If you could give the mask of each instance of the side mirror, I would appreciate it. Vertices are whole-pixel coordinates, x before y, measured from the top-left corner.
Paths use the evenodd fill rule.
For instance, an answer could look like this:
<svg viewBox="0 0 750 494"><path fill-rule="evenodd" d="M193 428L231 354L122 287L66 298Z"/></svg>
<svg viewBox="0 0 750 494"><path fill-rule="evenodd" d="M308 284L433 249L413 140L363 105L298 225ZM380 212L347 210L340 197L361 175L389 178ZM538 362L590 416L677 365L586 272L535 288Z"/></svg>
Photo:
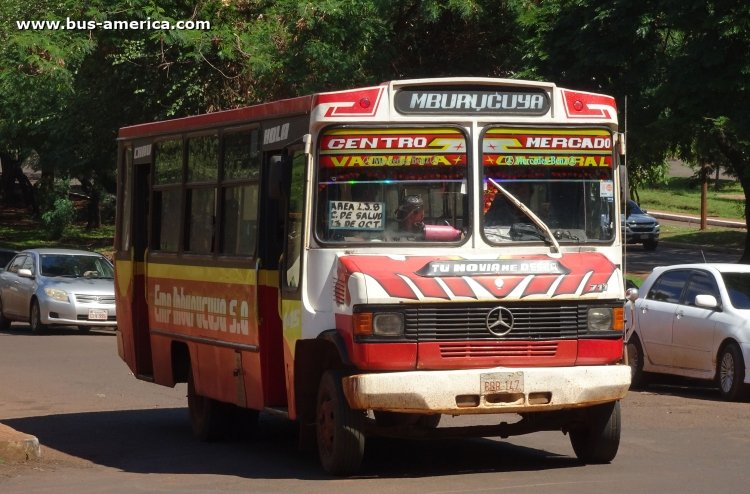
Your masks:
<svg viewBox="0 0 750 494"><path fill-rule="evenodd" d="M638 288L628 288L625 293L625 295L626 299L632 302L633 302L637 299L639 295L639 291Z"/></svg>
<svg viewBox="0 0 750 494"><path fill-rule="evenodd" d="M695 305L702 308L711 309L719 309L719 304L717 300L713 295L704 294L700 294L695 296Z"/></svg>
<svg viewBox="0 0 750 494"><path fill-rule="evenodd" d="M18 276L20 277L29 278L33 278L32 270L28 269L22 268L18 270Z"/></svg>

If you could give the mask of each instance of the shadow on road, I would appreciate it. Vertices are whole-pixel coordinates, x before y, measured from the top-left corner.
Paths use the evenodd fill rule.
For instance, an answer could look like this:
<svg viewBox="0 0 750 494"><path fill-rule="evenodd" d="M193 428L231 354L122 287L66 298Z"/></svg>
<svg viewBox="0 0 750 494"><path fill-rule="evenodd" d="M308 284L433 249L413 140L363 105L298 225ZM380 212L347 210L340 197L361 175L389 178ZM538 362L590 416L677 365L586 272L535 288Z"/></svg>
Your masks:
<svg viewBox="0 0 750 494"><path fill-rule="evenodd" d="M657 394L668 395L683 398L706 401L724 402L718 387L704 381L697 380L675 376L663 375L654 375L648 377L648 383L640 386L633 390Z"/></svg>
<svg viewBox="0 0 750 494"><path fill-rule="evenodd" d="M251 436L213 443L202 443L192 437L185 408L121 411L56 415L3 420L8 426L37 437L43 448L51 448L64 454L99 465L133 473L230 475L244 478L321 480L331 478L322 472L315 453L299 451L296 424L274 416L261 415L260 429ZM582 466L573 456L563 456L536 449L488 439L414 440L400 440L373 438L368 440L361 478L407 478L489 472L535 471ZM569 440L561 434L559 440L564 444Z"/></svg>

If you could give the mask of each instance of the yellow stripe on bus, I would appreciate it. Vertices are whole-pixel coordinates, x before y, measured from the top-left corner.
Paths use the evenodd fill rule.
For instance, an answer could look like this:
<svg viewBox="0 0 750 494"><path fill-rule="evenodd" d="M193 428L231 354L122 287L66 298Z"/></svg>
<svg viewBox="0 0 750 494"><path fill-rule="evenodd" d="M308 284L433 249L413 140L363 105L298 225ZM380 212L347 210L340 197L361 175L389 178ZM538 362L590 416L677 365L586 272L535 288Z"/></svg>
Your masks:
<svg viewBox="0 0 750 494"><path fill-rule="evenodd" d="M142 262L117 261L118 271L118 282L127 279L134 275L147 275L151 278L161 278L177 280L198 281L256 285L256 271L252 268L236 268L201 266L176 265L172 264L146 264ZM258 285L275 288L279 288L278 270L259 270L258 279Z"/></svg>

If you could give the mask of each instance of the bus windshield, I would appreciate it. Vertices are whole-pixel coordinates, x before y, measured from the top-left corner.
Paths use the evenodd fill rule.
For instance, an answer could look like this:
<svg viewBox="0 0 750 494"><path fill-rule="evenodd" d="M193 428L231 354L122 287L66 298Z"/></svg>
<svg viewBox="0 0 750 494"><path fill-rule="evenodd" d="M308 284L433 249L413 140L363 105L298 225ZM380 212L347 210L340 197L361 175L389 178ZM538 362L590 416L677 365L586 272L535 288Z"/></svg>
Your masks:
<svg viewBox="0 0 750 494"><path fill-rule="evenodd" d="M397 243L428 242L460 242L469 230L467 139L463 131L456 128L347 128L327 129L320 137L316 209L316 235L321 242L332 243L385 242Z"/></svg>
<svg viewBox="0 0 750 494"><path fill-rule="evenodd" d="M601 129L515 129L491 128L485 132L482 139L483 201L482 232L488 242L494 244L529 241L537 242L548 240L548 233L539 227L508 194L520 202L546 225L560 244L573 243L610 242L614 241L614 200L612 136L609 131Z"/></svg>

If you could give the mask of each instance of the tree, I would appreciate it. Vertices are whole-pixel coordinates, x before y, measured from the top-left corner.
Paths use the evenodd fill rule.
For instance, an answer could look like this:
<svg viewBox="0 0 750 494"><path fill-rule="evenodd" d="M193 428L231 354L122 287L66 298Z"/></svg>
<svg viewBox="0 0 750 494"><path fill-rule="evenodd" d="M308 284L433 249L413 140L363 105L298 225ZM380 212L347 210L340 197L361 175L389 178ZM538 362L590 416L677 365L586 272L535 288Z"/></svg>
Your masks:
<svg viewBox="0 0 750 494"><path fill-rule="evenodd" d="M591 0L552 0L538 3L522 0L514 3L520 18L531 33L526 43L529 67L526 73L616 95L619 102L628 97L628 144L631 181L638 185L643 177L654 177L653 169L662 167L666 156L676 155L691 162L724 166L738 177L746 196L746 221L750 186L750 151L748 139L750 122L748 90L750 67L750 5L739 0L640 2L636 0L618 0L605 4ZM741 262L750 262L750 237L747 238Z"/></svg>
<svg viewBox="0 0 750 494"><path fill-rule="evenodd" d="M44 180L50 185L56 177L78 179L90 200L88 226L98 226L98 202L102 192L115 192L116 135L119 128L128 124L212 111L313 92L377 83L393 78L464 74L477 75L513 74L514 66L506 48L515 36L508 10L489 0L413 0L395 3L382 0L353 0L249 2L244 1L204 2L141 0L93 0L83 7L78 0L7 0L0 7L2 17L11 21L0 25L0 104L4 110L0 118L0 147L23 157L36 152ZM192 30L87 28L85 22L174 22L210 20L211 28ZM32 11L35 18L53 22L73 22L77 29L20 29L17 21L27 18Z"/></svg>
<svg viewBox="0 0 750 494"><path fill-rule="evenodd" d="M663 119L666 124L676 129L673 145L679 156L688 161L722 166L739 180L745 196L745 222L750 225L750 126L750 4L737 0L714 1L662 2L661 9L670 9L670 27L676 34L668 62L667 76L659 94L669 111ZM750 263L750 230L740 262Z"/></svg>

